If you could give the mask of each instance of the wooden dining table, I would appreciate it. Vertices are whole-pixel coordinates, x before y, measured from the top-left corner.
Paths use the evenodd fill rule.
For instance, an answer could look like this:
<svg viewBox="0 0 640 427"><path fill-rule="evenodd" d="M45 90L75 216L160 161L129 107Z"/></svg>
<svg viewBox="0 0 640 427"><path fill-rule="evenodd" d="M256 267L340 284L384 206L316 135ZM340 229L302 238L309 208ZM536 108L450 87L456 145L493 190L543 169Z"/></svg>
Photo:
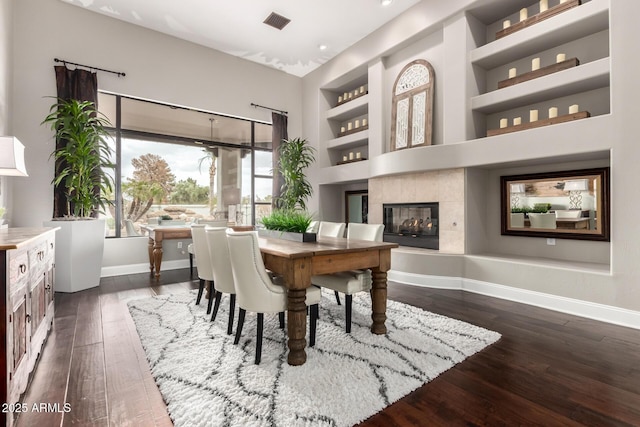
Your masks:
<svg viewBox="0 0 640 427"><path fill-rule="evenodd" d="M372 306L372 317L371 333L376 334L386 334L387 272L390 268L391 258L391 249L398 247L395 243L352 240L341 238L318 237L316 242L297 242L281 239L260 237L259 244L266 268L282 276L287 290L287 328L289 353L287 360L290 365L303 365L306 360L306 318L305 289L311 286L311 277L315 275L328 274L358 269L371 269L373 281L371 292Z"/></svg>

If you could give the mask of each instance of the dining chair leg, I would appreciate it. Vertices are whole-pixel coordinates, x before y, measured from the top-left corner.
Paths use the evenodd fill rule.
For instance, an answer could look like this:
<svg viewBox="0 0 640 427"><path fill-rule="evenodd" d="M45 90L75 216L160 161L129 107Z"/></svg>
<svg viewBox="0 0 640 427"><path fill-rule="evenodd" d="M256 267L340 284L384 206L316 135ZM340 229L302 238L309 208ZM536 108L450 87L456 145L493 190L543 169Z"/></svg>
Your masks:
<svg viewBox="0 0 640 427"><path fill-rule="evenodd" d="M314 347L316 339L316 333L318 317L319 308L318 304L315 304L310 307L310 347Z"/></svg>
<svg viewBox="0 0 640 427"><path fill-rule="evenodd" d="M284 329L285 323L284 324L285 319L285 315L284 312L280 312L278 313L279 319L279 323L280 329Z"/></svg>
<svg viewBox="0 0 640 427"><path fill-rule="evenodd" d="M238 324L234 341L234 345L237 345L239 342L244 322L245 318L246 311L241 308L239 309Z"/></svg>
<svg viewBox="0 0 640 427"><path fill-rule="evenodd" d="M346 304L345 302L346 324L346 332L349 333L351 332L351 328L352 308L352 295L345 294L345 298Z"/></svg>
<svg viewBox="0 0 640 427"><path fill-rule="evenodd" d="M264 313L257 313L257 336L255 356L255 364L258 365L261 359L262 343L263 335L263 331Z"/></svg>
<svg viewBox="0 0 640 427"><path fill-rule="evenodd" d="M227 334L230 335L232 334L233 321L234 317L235 309L236 295L234 294L230 294L229 316Z"/></svg>
<svg viewBox="0 0 640 427"><path fill-rule="evenodd" d="M190 277L193 277L193 254L190 253L189 256L190 273Z"/></svg>
<svg viewBox="0 0 640 427"><path fill-rule="evenodd" d="M218 291L216 291L215 296L215 301L213 310L211 318L211 321L214 321L217 315L219 308L222 295L222 293Z"/></svg>
<svg viewBox="0 0 640 427"><path fill-rule="evenodd" d="M199 305L203 294L204 290L205 283L203 279L199 279L199 288L197 297L196 301L196 305Z"/></svg>
<svg viewBox="0 0 640 427"><path fill-rule="evenodd" d="M209 299L207 311L206 314L211 314L212 307L215 293L214 285L213 281L207 281L210 287L209 290Z"/></svg>
<svg viewBox="0 0 640 427"><path fill-rule="evenodd" d="M338 291L334 291L337 304L337 305L341 305L341 303Z"/></svg>

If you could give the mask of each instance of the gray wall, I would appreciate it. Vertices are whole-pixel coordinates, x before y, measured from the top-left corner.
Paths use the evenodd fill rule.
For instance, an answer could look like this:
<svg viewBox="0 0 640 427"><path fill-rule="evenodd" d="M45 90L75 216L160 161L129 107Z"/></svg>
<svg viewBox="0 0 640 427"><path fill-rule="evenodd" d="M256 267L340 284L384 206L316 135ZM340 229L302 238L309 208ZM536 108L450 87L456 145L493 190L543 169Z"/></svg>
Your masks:
<svg viewBox="0 0 640 427"><path fill-rule="evenodd" d="M40 124L53 101L47 96L55 96L54 58L125 72L127 77L122 78L106 73L98 73L99 89L132 96L270 122L271 112L250 107L251 102L289 111L289 135L295 136L301 133L301 79L276 70L85 10L57 0L21 0L12 2L15 12L13 37L9 36L8 26L1 26L3 46L13 38L13 59L14 84L13 99L13 130L26 147L26 164L30 177L13 180L15 198L12 209L16 214L12 226L42 226L42 221L50 219L52 208L52 191L50 183L53 176L53 166L48 157L54 146L51 132ZM120 263L116 252L123 250L122 245L107 240L104 266ZM131 242L129 263L146 263L146 250L140 253L138 244ZM165 258L186 257L176 251L168 252ZM0 68L0 73L11 71ZM2 9L8 3L3 0Z"/></svg>
<svg viewBox="0 0 640 427"><path fill-rule="evenodd" d="M0 3L0 136L4 136L11 135L11 123L10 104L12 76L11 69L11 33L13 28L12 21L12 13L13 5L12 1L4 1ZM9 177L0 177L0 206L5 207L10 207L10 191L11 187L9 184L13 178ZM9 219L12 213L8 212L5 215L5 219Z"/></svg>
<svg viewBox="0 0 640 427"><path fill-rule="evenodd" d="M637 73L640 63L637 47L640 29L635 21L640 14L640 2L633 0L610 0L609 56L610 66L610 111L595 111L599 116L574 124L552 126L495 138L477 138L485 129L476 130L469 99L484 91L484 86L493 84L496 77L491 74L478 82L467 55L483 36L483 27L473 15L481 8L497 5L507 8L508 1L479 0L453 1L424 0L394 21L353 46L324 66L303 78L303 132L321 149L326 133L322 125L325 106L319 100L320 89L335 86L353 78L353 70L369 69L369 111L380 111L383 122L380 130L375 130L375 118L370 117L369 162L370 176L380 177L420 171L467 167L466 210L466 258L460 261L462 275L466 278L631 310L640 311L640 224L633 218L640 208L638 193L640 145L635 142L640 130ZM595 165L611 166L611 243L558 240L555 247L547 247L545 239L501 236L499 231L499 175ZM390 121L390 85L398 67L417 55L427 55L436 69L436 108L443 111L434 115L436 146L388 152ZM427 251L419 255L395 251L393 267L407 273L426 274L424 265L437 265L438 259ZM324 195L331 201L339 199L327 182L324 170L318 169L312 175L321 178L323 191L317 192L311 204L326 210ZM583 40L595 40L599 57L606 56L607 47L603 43L605 32ZM430 274L446 276L451 270L434 268ZM487 125L495 118L488 114ZM381 80L372 83L371 76Z"/></svg>

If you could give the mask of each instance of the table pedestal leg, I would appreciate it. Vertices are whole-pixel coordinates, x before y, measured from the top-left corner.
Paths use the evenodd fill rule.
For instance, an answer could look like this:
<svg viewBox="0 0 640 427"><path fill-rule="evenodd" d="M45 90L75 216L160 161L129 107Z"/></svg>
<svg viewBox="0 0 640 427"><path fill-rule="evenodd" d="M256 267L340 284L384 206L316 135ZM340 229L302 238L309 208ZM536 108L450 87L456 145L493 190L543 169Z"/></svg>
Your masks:
<svg viewBox="0 0 640 427"><path fill-rule="evenodd" d="M380 269L372 269L372 276L373 280L371 292L372 306L372 317L373 323L371 327L371 332L375 334L384 334L388 331L385 324L386 318L387 284L387 273L379 270Z"/></svg>
<svg viewBox="0 0 640 427"><path fill-rule="evenodd" d="M306 344L306 303L305 305L306 291L303 289L289 289L287 292L288 300L287 304L288 314L287 324L288 336L288 349L289 347L288 361L289 365L299 366L305 363L306 359L306 354L305 350Z"/></svg>
<svg viewBox="0 0 640 427"><path fill-rule="evenodd" d="M160 277L160 271L163 253L162 246L162 241L158 242L156 240L153 249L153 259L155 270L155 277L158 278Z"/></svg>
<svg viewBox="0 0 640 427"><path fill-rule="evenodd" d="M154 275L154 258L153 254L154 244L154 239L150 238L149 237L148 244L148 251L150 267L150 274Z"/></svg>

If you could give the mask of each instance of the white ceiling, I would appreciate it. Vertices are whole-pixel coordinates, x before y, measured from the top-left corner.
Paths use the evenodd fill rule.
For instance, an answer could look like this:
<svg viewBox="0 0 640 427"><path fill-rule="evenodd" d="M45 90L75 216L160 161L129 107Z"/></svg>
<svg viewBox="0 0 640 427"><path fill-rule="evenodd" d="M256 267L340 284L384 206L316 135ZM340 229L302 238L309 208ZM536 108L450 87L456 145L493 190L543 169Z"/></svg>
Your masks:
<svg viewBox="0 0 640 427"><path fill-rule="evenodd" d="M421 0L394 0L389 6L382 6L380 0L237 0L229 1L205 0L61 0L67 3L150 29L164 33L302 77L408 9ZM278 30L263 23L272 11L292 20L283 30ZM320 50L319 45L327 45L326 50Z"/></svg>

